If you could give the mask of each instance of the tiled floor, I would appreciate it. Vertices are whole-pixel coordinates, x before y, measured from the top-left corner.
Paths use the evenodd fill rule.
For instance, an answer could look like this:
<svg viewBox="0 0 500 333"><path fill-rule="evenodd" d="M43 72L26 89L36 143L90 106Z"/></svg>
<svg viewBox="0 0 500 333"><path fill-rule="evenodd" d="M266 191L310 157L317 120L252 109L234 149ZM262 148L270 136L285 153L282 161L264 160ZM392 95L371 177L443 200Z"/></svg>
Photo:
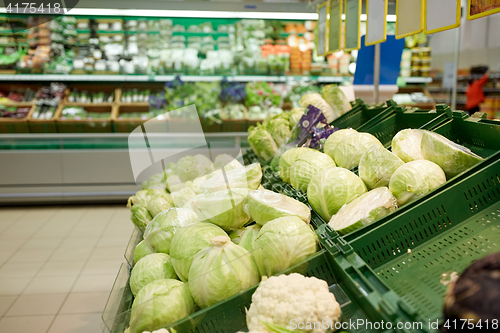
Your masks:
<svg viewBox="0 0 500 333"><path fill-rule="evenodd" d="M0 208L0 332L21 333L101 333L101 315L116 276L122 262L125 249L133 229L133 225L129 219L129 210L123 206L62 207L25 208Z"/></svg>

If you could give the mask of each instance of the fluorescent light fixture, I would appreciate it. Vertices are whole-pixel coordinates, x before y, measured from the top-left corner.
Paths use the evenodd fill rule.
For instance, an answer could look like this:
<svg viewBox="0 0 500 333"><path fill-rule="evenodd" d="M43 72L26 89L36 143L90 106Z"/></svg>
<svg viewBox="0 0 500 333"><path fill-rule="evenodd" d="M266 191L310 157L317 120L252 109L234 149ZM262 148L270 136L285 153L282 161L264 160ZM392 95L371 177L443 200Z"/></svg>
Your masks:
<svg viewBox="0 0 500 333"><path fill-rule="evenodd" d="M387 22L396 22L396 15L387 15ZM367 15L365 14L361 14L360 19L362 22L366 22L367 20ZM344 20L345 20L345 14L342 14L341 19Z"/></svg>
<svg viewBox="0 0 500 333"><path fill-rule="evenodd" d="M87 8L74 8L66 13L70 15L107 16L128 16L151 17L176 17L199 18L228 18L251 19L276 19L299 20L318 20L318 13L297 13L275 12L243 12L221 11L207 11L185 10L152 10L130 9L109 9ZM0 9L0 13L6 13L6 7Z"/></svg>

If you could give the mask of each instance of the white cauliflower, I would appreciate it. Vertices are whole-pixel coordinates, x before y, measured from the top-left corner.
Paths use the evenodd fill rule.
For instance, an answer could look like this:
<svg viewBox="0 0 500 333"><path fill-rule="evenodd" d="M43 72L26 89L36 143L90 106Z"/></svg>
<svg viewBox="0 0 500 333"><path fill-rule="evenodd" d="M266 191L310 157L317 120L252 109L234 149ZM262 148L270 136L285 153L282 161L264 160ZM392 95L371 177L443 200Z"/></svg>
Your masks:
<svg viewBox="0 0 500 333"><path fill-rule="evenodd" d="M329 292L328 284L323 280L313 277L306 277L300 274L294 273L289 275L283 275L272 277L260 283L252 298L252 303L247 313L247 326L250 332L271 332L265 324L276 325L288 329L296 328L294 323L320 323L324 320L328 321L330 327L332 321L335 323L339 320L341 313L340 307L333 294ZM323 333L326 332L325 325L316 325L316 328L308 329L303 332Z"/></svg>

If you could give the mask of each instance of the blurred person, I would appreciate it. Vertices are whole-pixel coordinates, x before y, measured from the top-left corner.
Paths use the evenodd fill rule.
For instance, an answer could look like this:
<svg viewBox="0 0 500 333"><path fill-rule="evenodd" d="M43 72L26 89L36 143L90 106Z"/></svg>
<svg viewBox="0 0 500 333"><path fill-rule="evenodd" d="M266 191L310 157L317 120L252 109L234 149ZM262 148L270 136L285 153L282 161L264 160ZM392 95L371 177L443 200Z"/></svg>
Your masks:
<svg viewBox="0 0 500 333"><path fill-rule="evenodd" d="M489 75L488 69L479 80L472 80L468 87L466 91L467 99L466 105L466 109L471 115L481 110L479 106L485 99L485 96L483 90L483 85L488 81Z"/></svg>

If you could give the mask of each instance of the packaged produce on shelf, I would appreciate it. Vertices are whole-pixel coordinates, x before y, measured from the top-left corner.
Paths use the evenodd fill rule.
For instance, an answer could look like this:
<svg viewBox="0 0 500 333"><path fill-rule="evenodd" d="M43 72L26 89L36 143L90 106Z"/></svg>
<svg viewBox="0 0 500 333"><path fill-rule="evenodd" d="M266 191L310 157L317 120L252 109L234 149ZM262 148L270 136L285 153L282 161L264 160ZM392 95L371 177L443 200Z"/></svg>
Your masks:
<svg viewBox="0 0 500 333"><path fill-rule="evenodd" d="M348 169L354 168L358 166L361 158L365 152L369 150L373 145L383 146L377 138L372 135L368 133L353 133L355 134L348 135L341 139L335 148L333 155L333 159L338 166Z"/></svg>
<svg viewBox="0 0 500 333"><path fill-rule="evenodd" d="M297 158L290 169L290 182L293 187L301 192L306 193L309 184L314 176L321 171L328 168L336 167L336 165L332 158L326 154L317 151L313 151L304 154Z"/></svg>
<svg viewBox="0 0 500 333"><path fill-rule="evenodd" d="M87 111L84 107L76 106L66 106L62 111L60 118L62 120L67 120L71 119L78 120L82 120L101 119L108 118L112 115L107 112L97 112Z"/></svg>
<svg viewBox="0 0 500 333"><path fill-rule="evenodd" d="M62 100L65 94L66 87L64 84L56 83L51 83L50 86L44 86L39 89L36 96L36 108L31 118L34 119L50 119L54 116L56 111L59 104Z"/></svg>
<svg viewBox="0 0 500 333"><path fill-rule="evenodd" d="M4 103L15 102L17 103L22 102L30 102L34 100L36 96L36 91L31 89L32 88L27 88L25 89L15 89L15 90L4 93L5 92L0 92L0 103Z"/></svg>
<svg viewBox="0 0 500 333"><path fill-rule="evenodd" d="M410 162L416 160L424 159L421 149L421 143L423 135L426 130L414 129L406 129L397 133L394 137L392 141L392 151L400 158L405 162Z"/></svg>
<svg viewBox="0 0 500 333"><path fill-rule="evenodd" d="M252 302L246 316L247 326L250 332L288 332L289 328L293 327L293 323L328 323L329 328L335 327L335 323L340 320L341 308L334 295L329 290L329 285L323 280L313 277L306 277L296 272L289 275L272 276L262 281L252 296ZM313 332L326 333L328 329L322 324L320 328L315 328ZM283 312L282 309L289 309Z"/></svg>
<svg viewBox="0 0 500 333"><path fill-rule="evenodd" d="M19 119L26 118L31 109L31 107L20 107L4 105L0 105L0 118L4 118Z"/></svg>
<svg viewBox="0 0 500 333"><path fill-rule="evenodd" d="M68 102L87 103L92 103L96 104L103 103L112 103L114 100L114 92L110 93L100 92L95 92L83 91L79 92L75 89L69 93L68 98Z"/></svg>
<svg viewBox="0 0 500 333"><path fill-rule="evenodd" d="M359 165L359 176L370 190L379 187L388 187L392 176L397 169L405 163L398 157L398 156L386 149L377 145L374 145L362 156Z"/></svg>

